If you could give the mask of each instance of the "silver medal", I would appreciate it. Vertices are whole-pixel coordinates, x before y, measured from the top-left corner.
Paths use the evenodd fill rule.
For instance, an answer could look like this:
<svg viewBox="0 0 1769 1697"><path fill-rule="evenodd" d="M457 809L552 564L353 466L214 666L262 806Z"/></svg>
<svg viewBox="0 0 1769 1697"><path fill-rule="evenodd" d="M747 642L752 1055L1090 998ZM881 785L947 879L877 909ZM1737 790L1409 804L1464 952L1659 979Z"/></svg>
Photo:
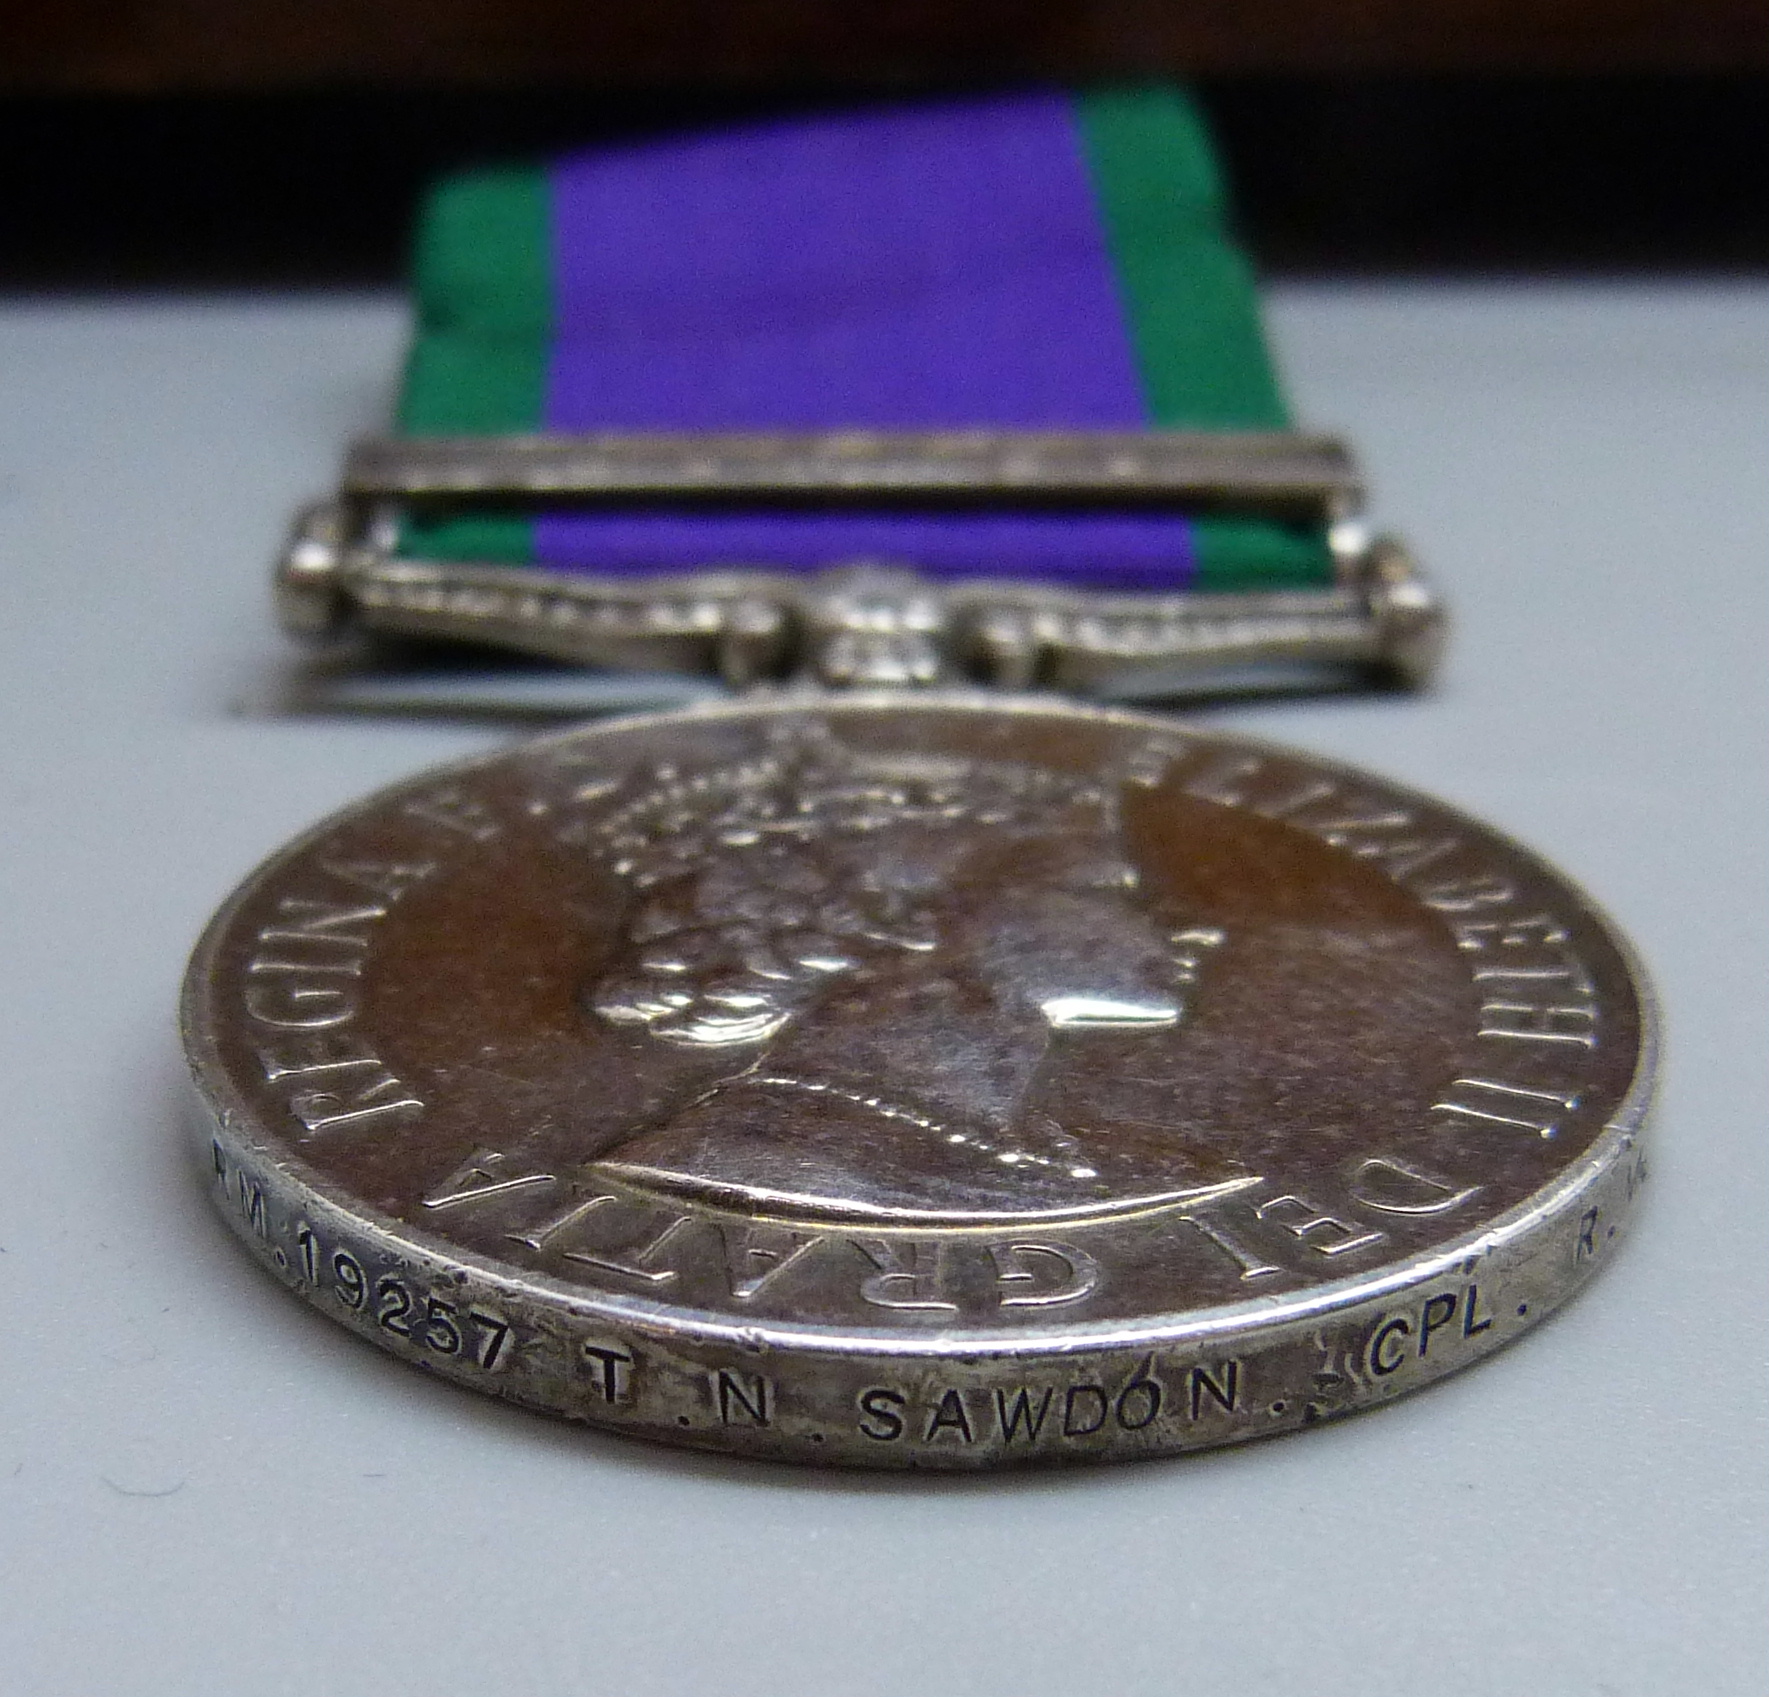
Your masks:
<svg viewBox="0 0 1769 1697"><path fill-rule="evenodd" d="M1357 772L1135 714L981 691L777 695L570 731L395 788L327 822L253 875L212 923L186 983L185 1038L214 1124L204 1152L216 1202L263 1264L322 1311L412 1362L513 1402L652 1438L805 1462L941 1468L1163 1454L1270 1434L1382 1402L1480 1358L1553 1310L1611 1255L1638 1192L1653 1050L1651 1002L1621 940L1578 889L1518 846L1444 806Z"/></svg>

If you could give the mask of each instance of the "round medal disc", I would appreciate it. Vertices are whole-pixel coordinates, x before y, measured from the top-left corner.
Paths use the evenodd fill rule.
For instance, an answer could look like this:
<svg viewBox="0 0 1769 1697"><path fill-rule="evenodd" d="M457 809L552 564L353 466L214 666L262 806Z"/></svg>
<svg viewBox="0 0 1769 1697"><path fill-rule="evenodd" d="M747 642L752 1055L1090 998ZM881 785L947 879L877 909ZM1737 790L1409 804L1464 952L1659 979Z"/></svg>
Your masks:
<svg viewBox="0 0 1769 1697"><path fill-rule="evenodd" d="M545 738L393 788L331 819L255 872L214 920L189 969L185 1041L213 1122L204 1157L216 1203L259 1259L318 1308L405 1359L511 1401L651 1438L799 1461L924 1468L1145 1456L1268 1435L1388 1400L1483 1356L1553 1310L1611 1255L1639 1189L1653 1041L1648 996L1622 942L1579 890L1526 851L1435 801L1312 758L1136 715L1040 702L937 695L769 700L609 723Z"/></svg>

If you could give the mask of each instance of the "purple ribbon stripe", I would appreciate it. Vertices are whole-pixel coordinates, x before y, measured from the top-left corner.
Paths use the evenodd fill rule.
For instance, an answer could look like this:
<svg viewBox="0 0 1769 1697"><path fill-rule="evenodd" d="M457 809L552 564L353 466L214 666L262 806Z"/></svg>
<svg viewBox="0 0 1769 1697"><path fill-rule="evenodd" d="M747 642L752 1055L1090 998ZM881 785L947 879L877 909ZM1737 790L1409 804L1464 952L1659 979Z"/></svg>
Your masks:
<svg viewBox="0 0 1769 1697"><path fill-rule="evenodd" d="M551 177L555 319L543 424L555 431L971 427L1143 428L1149 417L1072 103L1058 95L1032 95L962 106L789 122L578 156L556 165ZM1183 587L1194 552L1185 520L1163 514L651 508L547 514L536 525L537 557L553 567L641 573L711 562L814 568L858 559L908 563L937 576L1009 575L1135 587Z"/></svg>

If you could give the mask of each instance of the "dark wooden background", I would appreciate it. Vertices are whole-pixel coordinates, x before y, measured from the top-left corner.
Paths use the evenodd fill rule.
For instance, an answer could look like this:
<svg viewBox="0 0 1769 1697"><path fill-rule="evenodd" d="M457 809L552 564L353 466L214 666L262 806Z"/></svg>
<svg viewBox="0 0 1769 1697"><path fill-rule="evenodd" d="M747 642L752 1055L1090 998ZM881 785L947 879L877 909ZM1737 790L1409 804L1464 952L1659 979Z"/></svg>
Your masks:
<svg viewBox="0 0 1769 1697"><path fill-rule="evenodd" d="M1769 10L1758 0L871 0L634 0L620 5L579 0L59 0L23 6L16 2L0 28L0 79L15 89L92 91L239 90L361 80L510 86L566 77L606 89L689 83L727 87L814 81L915 83L954 78L1094 75L1127 69L1179 69L1189 73L1730 70L1769 64Z"/></svg>
<svg viewBox="0 0 1769 1697"><path fill-rule="evenodd" d="M0 25L0 284L25 288L382 281L398 276L411 202L425 179L461 161L533 153L619 133L790 106L1046 80L1177 73L1199 84L1228 155L1249 237L1267 267L1292 270L1760 268L1769 262L1769 0L944 0L636 0L13 0Z"/></svg>

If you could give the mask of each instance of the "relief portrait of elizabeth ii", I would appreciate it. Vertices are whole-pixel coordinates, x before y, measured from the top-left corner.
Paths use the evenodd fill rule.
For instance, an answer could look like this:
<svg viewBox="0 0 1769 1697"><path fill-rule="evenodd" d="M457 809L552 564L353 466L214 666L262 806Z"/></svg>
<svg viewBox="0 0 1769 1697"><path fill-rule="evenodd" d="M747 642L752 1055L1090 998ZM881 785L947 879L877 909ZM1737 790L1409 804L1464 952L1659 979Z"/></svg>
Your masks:
<svg viewBox="0 0 1769 1697"><path fill-rule="evenodd" d="M1121 841L1120 783L1011 762L852 751L810 720L747 760L699 773L667 772L602 818L591 848L630 892L621 945L582 993L587 1019L644 1038L645 1065L667 1078L654 1119L599 1153L598 1171L680 1195L884 1222L1030 1219L1088 1213L1237 1189L1247 1175L1123 1104L1127 1068L1146 1084L1170 1070L1188 996L1220 933L1151 903Z"/></svg>

